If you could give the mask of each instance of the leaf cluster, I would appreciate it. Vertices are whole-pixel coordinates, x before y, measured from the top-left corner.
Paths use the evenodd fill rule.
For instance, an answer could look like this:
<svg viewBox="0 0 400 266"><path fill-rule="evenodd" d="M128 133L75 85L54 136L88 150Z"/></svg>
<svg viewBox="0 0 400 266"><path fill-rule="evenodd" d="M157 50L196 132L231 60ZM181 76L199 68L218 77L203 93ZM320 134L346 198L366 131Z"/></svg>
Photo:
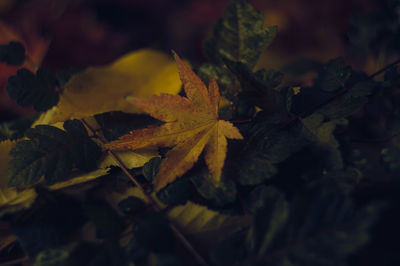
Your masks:
<svg viewBox="0 0 400 266"><path fill-rule="evenodd" d="M392 260L388 265L400 260L395 246L383 239L379 234L397 239L395 208L398 204L400 140L400 68L395 64L373 75L355 70L341 57L326 62L302 61L280 69L256 69L258 59L275 37L278 28L264 25L264 17L245 0L233 0L217 24L211 37L205 41L204 52L209 61L197 67L197 74L176 56L180 76L185 90L182 96L177 94L181 86L177 72L171 60L158 52L146 50L133 53L108 66L88 69L71 76L74 71L56 74L40 69L34 74L23 68L8 80L7 90L10 96L23 106L33 105L37 111L45 111L37 118L15 121L0 125L0 146L12 151L0 155L9 173L0 173L0 219L10 226L9 234L13 247L6 241L0 240L1 255L26 254L35 265L149 265L153 266L176 265L366 265L383 254L376 246L383 246ZM295 81L284 81L285 73L300 75L313 71L316 78L307 86L299 87ZM379 32L389 25L381 22ZM148 114L137 111L137 106Z"/></svg>

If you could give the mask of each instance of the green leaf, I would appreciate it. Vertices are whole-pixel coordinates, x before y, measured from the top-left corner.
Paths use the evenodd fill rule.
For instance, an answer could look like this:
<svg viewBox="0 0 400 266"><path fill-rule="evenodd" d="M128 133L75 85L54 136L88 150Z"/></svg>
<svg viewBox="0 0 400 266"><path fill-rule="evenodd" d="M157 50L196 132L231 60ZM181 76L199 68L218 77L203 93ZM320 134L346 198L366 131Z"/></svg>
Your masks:
<svg viewBox="0 0 400 266"><path fill-rule="evenodd" d="M10 140L16 140L23 137L26 130L30 128L34 121L37 117L35 116L33 117L27 118L23 118L9 122L0 123L0 141L3 140L9 139Z"/></svg>
<svg viewBox="0 0 400 266"><path fill-rule="evenodd" d="M36 75L24 68L18 70L15 76L11 76L8 80L6 87L6 89L10 97L15 100L20 105L24 107L33 106L36 111L46 111L58 103L59 95L56 89L57 87L57 81L50 71L43 69L39 69L36 74Z"/></svg>
<svg viewBox="0 0 400 266"><path fill-rule="evenodd" d="M281 163L282 162L311 143L312 136L308 128L305 127L300 121L296 120L285 127L280 127L268 121L264 121L254 124L249 133L250 135L249 141L246 148L246 151L258 153L261 157L273 164Z"/></svg>
<svg viewBox="0 0 400 266"><path fill-rule="evenodd" d="M49 249L41 252L36 256L34 266L67 266L67 260L69 255L67 251L60 249Z"/></svg>
<svg viewBox="0 0 400 266"><path fill-rule="evenodd" d="M255 214L258 210L262 209L267 205L272 203L270 202L280 201L284 200L285 197L283 193L276 188L272 186L270 186L260 185L253 189L248 196L245 202L246 208L253 214Z"/></svg>
<svg viewBox="0 0 400 266"><path fill-rule="evenodd" d="M256 213L254 217L252 226L247 230L236 234L217 245L211 253L211 257L215 265L312 265L320 266L341 265L353 253L365 244L369 239L368 232L378 216L382 204L371 204L361 208L354 205L350 198L340 193L318 187L314 192L308 190L306 194L295 196L289 204L279 192L264 187L254 193L253 200L258 198L264 204L256 203Z"/></svg>
<svg viewBox="0 0 400 266"><path fill-rule="evenodd" d="M165 253L163 254L152 254L152 256L150 256L150 261L149 266L184 266L184 265L180 259L172 254Z"/></svg>
<svg viewBox="0 0 400 266"><path fill-rule="evenodd" d="M117 140L120 137L128 133L133 130L147 127L159 123L159 121L147 115L139 114L132 114L121 112L110 112L99 114L94 116L96 120L100 127L101 131L106 139L109 141Z"/></svg>
<svg viewBox="0 0 400 266"><path fill-rule="evenodd" d="M90 139L84 126L77 120L71 120L64 123L65 131L52 126L40 125L30 129L26 132L26 136L30 140L23 140L17 143L13 148L10 153L13 158L8 165L9 185L14 186L22 184L32 184L36 182L43 176L48 185L61 181L67 180L71 173L71 171L74 167L87 172L96 168L96 164L102 153L100 147Z"/></svg>
<svg viewBox="0 0 400 266"><path fill-rule="evenodd" d="M133 235L142 246L149 250L157 252L167 252L172 250L174 241L174 237L167 220L164 216L158 213L149 213L139 216L136 221L134 230Z"/></svg>
<svg viewBox="0 0 400 266"><path fill-rule="evenodd" d="M399 174L400 172L400 138L396 136L392 141L391 145L387 145L386 147L382 149L381 154L381 160L386 169L395 174Z"/></svg>
<svg viewBox="0 0 400 266"><path fill-rule="evenodd" d="M277 172L276 167L268 160L256 154L252 154L247 156L241 161L240 166L238 170L238 174L237 181L242 185L255 185L259 184L268 179L274 176Z"/></svg>
<svg viewBox="0 0 400 266"><path fill-rule="evenodd" d="M183 231L185 235L198 242L203 244L205 247L215 243L240 230L248 226L251 218L247 216L241 216L225 215L213 210L208 209L207 207L196 204L189 201L184 205L175 207L168 211L167 215L169 219Z"/></svg>
<svg viewBox="0 0 400 266"><path fill-rule="evenodd" d="M204 64L199 67L197 73L202 80L207 84L209 83L211 77L215 78L219 85L221 90L232 87L234 85L235 79L234 75L224 66L218 66L211 64Z"/></svg>
<svg viewBox="0 0 400 266"><path fill-rule="evenodd" d="M206 170L203 170L198 173L190 177L191 182L193 183L197 191L203 198L207 199L208 203L213 207L221 207L231 203L235 201L237 193L236 185L233 181L227 178L224 178L224 174L222 177L220 182L216 182L210 173Z"/></svg>
<svg viewBox="0 0 400 266"><path fill-rule="evenodd" d="M264 253L271 247L277 236L284 227L286 223L289 216L289 203L283 198L278 195L274 198L270 198L270 201L266 201L262 208L257 209L253 218L253 223L248 232L246 240L247 244L247 248L252 254L260 255Z"/></svg>
<svg viewBox="0 0 400 266"><path fill-rule="evenodd" d="M321 90L329 92L333 92L345 87L346 82L350 76L352 71L351 67L346 66L343 58L337 58L330 61L322 68L316 81L315 80L315 85L321 89Z"/></svg>
<svg viewBox="0 0 400 266"><path fill-rule="evenodd" d="M55 248L60 248L71 241L71 236L79 231L85 221L83 215L80 202L70 196L59 192L46 190L42 188L37 189L38 196L35 201L29 209L17 212L2 218L10 223L10 231L17 236L20 244L29 257L33 259L42 251Z"/></svg>
<svg viewBox="0 0 400 266"><path fill-rule="evenodd" d="M75 246L71 252L69 257L67 261L67 266L108 266L112 265L125 266L131 265L129 260L129 256L121 246L115 240L111 240L106 242L102 244L97 244L89 242L82 242Z"/></svg>
<svg viewBox="0 0 400 266"><path fill-rule="evenodd" d="M118 206L122 212L126 215L134 215L141 212L145 210L146 207L146 203L138 197L130 196L129 197L123 200L118 203Z"/></svg>
<svg viewBox="0 0 400 266"><path fill-rule="evenodd" d="M224 13L223 18L218 21L214 29L214 34L212 38L208 39L205 43L205 49L206 55L216 63L222 65L222 59L228 59L237 62L241 62L251 69L254 67L258 59L262 53L275 37L277 29L276 25L264 28L264 20L262 14L254 9L250 4L243 0L234 0Z"/></svg>
<svg viewBox="0 0 400 266"><path fill-rule="evenodd" d="M225 60L226 63L231 72L235 74L239 81L241 85L240 93L240 97L250 102L266 111L272 112L273 111L280 107L281 96L278 91L274 89L281 83L283 78L283 74L274 70L270 70L262 69L256 72L252 72L246 65L240 62L236 62Z"/></svg>
<svg viewBox="0 0 400 266"><path fill-rule="evenodd" d="M336 192L319 192L317 195L306 200L297 198L293 200L290 206L291 211L288 220L284 219L285 215L271 216L269 223L260 223L259 226L264 226L264 241L269 245L260 245L263 248L252 250L252 253L258 254L260 262L270 265L280 265L284 261L290 265L306 264L307 265L337 265L339 264L368 241L368 230L374 222L379 212L379 205L370 205L363 208L356 208L350 199ZM276 227L281 228L280 234L275 233ZM274 206L278 207L282 204L278 201ZM267 212L263 214L269 216L271 212ZM265 219L265 216L260 215L260 219ZM255 237L260 238L260 235L254 235ZM270 226L271 223L276 226Z"/></svg>
<svg viewBox="0 0 400 266"><path fill-rule="evenodd" d="M7 44L1 45L0 46L0 62L4 62L9 65L16 66L21 65L24 63L25 59L25 49L23 45L21 43L12 41Z"/></svg>
<svg viewBox="0 0 400 266"><path fill-rule="evenodd" d="M237 264L239 261L243 261L246 256L246 245L245 247L246 239L246 234L247 230L243 230L235 233L228 237L224 240L213 246L213 247L210 251L210 258L213 264L219 266L228 266Z"/></svg>
<svg viewBox="0 0 400 266"><path fill-rule="evenodd" d="M145 164L142 169L142 173L145 178L149 181L152 181L157 175L162 161L161 158L157 157L153 157L155 158L150 159L150 161Z"/></svg>
<svg viewBox="0 0 400 266"><path fill-rule="evenodd" d="M162 202L166 204L173 205L178 205L185 204L191 197L194 192L194 189L190 179L186 178L180 178L171 183L170 183L165 187L156 193L158 199Z"/></svg>
<svg viewBox="0 0 400 266"><path fill-rule="evenodd" d="M350 115L365 105L368 101L368 97L373 94L374 90L379 86L379 83L372 81L365 80L365 81L356 82L353 86L349 85L350 87L346 92L339 96L334 98L325 105L318 108L317 113L321 114L330 119L344 118Z"/></svg>
<svg viewBox="0 0 400 266"><path fill-rule="evenodd" d="M102 239L116 236L121 233L124 227L123 222L113 208L109 205L104 200L96 199L90 199L83 203L83 208L85 216L95 224L96 228L96 237Z"/></svg>

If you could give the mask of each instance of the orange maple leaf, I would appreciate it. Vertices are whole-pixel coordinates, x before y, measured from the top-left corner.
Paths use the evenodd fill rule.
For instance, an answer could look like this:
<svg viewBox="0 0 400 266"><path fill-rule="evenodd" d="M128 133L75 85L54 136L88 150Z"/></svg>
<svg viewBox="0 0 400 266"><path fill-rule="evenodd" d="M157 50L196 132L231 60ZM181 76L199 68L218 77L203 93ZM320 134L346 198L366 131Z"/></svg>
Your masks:
<svg viewBox="0 0 400 266"><path fill-rule="evenodd" d="M201 153L205 148L205 162L216 181L220 179L227 151L227 139L243 139L238 129L229 122L218 119L218 111L220 96L218 86L214 78L211 78L208 91L205 85L197 75L175 54L175 58L186 95L186 97L175 95L163 94L147 98L133 98L131 102L153 117L166 123L160 126L131 131L130 134L123 136L118 140L105 146L109 149L137 149L147 146L156 145L162 147L175 146L166 154L166 158L162 163L158 174L155 180L156 189L162 188L190 169L198 159Z"/></svg>

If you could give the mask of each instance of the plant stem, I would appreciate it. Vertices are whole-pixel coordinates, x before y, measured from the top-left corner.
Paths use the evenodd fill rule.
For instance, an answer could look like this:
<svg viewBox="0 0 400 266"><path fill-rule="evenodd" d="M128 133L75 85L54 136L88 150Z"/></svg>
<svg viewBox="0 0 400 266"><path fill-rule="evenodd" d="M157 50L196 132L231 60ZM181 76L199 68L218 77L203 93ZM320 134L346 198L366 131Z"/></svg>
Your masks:
<svg viewBox="0 0 400 266"><path fill-rule="evenodd" d="M115 161L122 170L131 180L141 191L148 201L153 209L158 212L162 211L160 207L157 203L151 196L143 187L133 176L128 170L127 168L118 156L111 150L107 150L107 152ZM195 249L192 245L178 228L169 220L169 225L171 229L175 235L182 243L192 255L196 260L199 265L204 266L208 266L208 264L205 260ZM96 130L95 130L83 119L80 120L102 144L106 143L105 139L97 134Z"/></svg>
<svg viewBox="0 0 400 266"><path fill-rule="evenodd" d="M387 70L392 67L400 63L400 58L396 60L390 64L384 67L379 70L368 76L368 79L371 79L379 75Z"/></svg>

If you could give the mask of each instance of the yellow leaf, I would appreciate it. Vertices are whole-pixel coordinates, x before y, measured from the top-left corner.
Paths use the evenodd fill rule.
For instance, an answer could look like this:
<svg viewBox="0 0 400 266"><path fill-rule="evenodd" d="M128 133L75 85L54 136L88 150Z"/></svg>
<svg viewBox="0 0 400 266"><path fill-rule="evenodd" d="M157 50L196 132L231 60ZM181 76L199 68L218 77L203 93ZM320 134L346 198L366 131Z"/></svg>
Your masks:
<svg viewBox="0 0 400 266"><path fill-rule="evenodd" d="M185 235L202 243L203 244L210 244L215 243L217 239L222 239L226 236L247 226L251 221L250 217L246 216L237 216L225 215L215 211L211 210L204 206L189 202L183 205L170 208L166 205L158 201L155 192L150 195L160 208L168 211L163 211L171 222L180 229L182 230ZM139 198L149 205L150 203L138 187L131 187L126 189L123 193L119 193L113 192L106 195L108 201L114 208L118 210L118 203L130 196L133 196Z"/></svg>
<svg viewBox="0 0 400 266"><path fill-rule="evenodd" d="M185 235L190 236L203 243L209 243L209 244L217 242L226 236L248 225L250 221L250 218L246 216L235 216L225 215L215 211L211 210L204 206L189 202L184 205L175 207L168 211L167 214L168 218L175 224L184 231Z"/></svg>
<svg viewBox="0 0 400 266"><path fill-rule="evenodd" d="M240 132L230 122L218 120L218 110L220 99L219 89L216 81L212 77L208 89L200 79L179 57L175 55L180 77L184 86L186 97L174 95L163 94L149 98L132 98L131 102L153 117L167 123L157 127L151 127L139 130L135 130L106 146L110 149L137 149L155 145L163 147L174 146L167 154L165 159L162 163L155 181L156 189L159 189L183 174L190 169L197 160L204 148L206 164L216 180L220 179L227 149L227 143L226 138L235 139L242 139Z"/></svg>
<svg viewBox="0 0 400 266"><path fill-rule="evenodd" d="M179 92L181 84L173 62L166 54L153 50L146 49L130 53L108 66L89 68L84 71L73 76L65 86L58 105L54 108L55 116L48 122L52 123L75 118L82 118L92 116L96 114L112 111L139 112L139 110L125 100L128 96L143 97L163 93L175 94Z"/></svg>
<svg viewBox="0 0 400 266"><path fill-rule="evenodd" d="M86 173L79 172L74 174L68 180L54 184L54 185L49 186L50 189L55 190L61 189L64 188L83 183L91 181L107 174L108 174L109 168L100 168L102 169L97 169L93 171Z"/></svg>

